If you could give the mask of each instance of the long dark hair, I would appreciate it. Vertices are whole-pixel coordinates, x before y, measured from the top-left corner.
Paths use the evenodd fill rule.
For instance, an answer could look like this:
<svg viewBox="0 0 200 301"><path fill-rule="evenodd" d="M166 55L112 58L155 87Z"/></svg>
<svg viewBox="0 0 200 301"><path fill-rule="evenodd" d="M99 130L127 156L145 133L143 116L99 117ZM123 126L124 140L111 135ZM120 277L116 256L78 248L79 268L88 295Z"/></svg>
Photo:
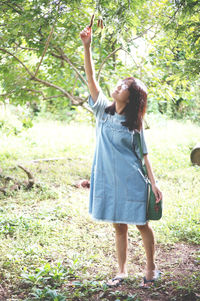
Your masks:
<svg viewBox="0 0 200 301"><path fill-rule="evenodd" d="M129 77L123 80L123 81L128 84L128 89L130 93L129 100L122 113L125 115L126 119L122 124L122 125L127 127L130 131L135 130L136 130L140 131L142 127L142 122L144 115L146 111L147 103L147 90L144 84L139 80L133 77ZM115 100L112 104L105 109L105 112L114 115L116 111L115 108Z"/></svg>

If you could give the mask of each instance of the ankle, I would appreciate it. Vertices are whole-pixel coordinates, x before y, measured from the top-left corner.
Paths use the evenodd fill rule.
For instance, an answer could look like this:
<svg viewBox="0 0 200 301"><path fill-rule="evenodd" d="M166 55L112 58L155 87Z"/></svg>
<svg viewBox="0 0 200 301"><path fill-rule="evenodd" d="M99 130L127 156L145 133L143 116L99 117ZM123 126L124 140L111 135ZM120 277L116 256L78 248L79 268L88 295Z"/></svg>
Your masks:
<svg viewBox="0 0 200 301"><path fill-rule="evenodd" d="M156 269L156 265L153 263L149 264L146 265L146 270L149 271L154 271Z"/></svg>
<svg viewBox="0 0 200 301"><path fill-rule="evenodd" d="M122 275L128 275L127 270L125 269L119 269L119 273L117 274Z"/></svg>
<svg viewBox="0 0 200 301"><path fill-rule="evenodd" d="M128 277L128 273L117 273L116 277L123 278L124 278Z"/></svg>

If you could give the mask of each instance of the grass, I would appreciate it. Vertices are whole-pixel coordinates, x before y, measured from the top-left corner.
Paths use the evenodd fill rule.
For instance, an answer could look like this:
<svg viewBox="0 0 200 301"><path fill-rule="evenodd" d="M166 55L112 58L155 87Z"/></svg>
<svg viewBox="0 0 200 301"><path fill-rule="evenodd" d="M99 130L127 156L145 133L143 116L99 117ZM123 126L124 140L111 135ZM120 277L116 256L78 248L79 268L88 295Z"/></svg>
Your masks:
<svg viewBox="0 0 200 301"><path fill-rule="evenodd" d="M104 283L105 279L111 277L116 269L116 263L113 228L111 224L94 222L88 214L88 202L89 190L78 189L73 185L80 179L89 178L95 142L95 128L83 123L76 123L69 125L61 122L40 120L31 128L16 135L10 135L2 134L0 141L0 161L1 171L3 175L11 176L20 181L26 180L26 174L16 166L21 164L32 172L34 176L36 184L32 190L21 189L17 191L8 190L6 196L1 193L0 214L0 277L1 281L0 296L4 294L8 300L99 300L146 300L136 289L145 260L141 239L134 226L130 226L129 233L130 254L129 258L130 274L134 276L127 283L127 291L117 290L111 291L106 288ZM190 151L200 140L200 127L189 122L177 122L153 115L147 117L151 128L146 131L146 138L153 168L164 196L164 212L162 220L151 223L154 229L158 246L158 253L164 256L171 255L171 263L176 257L174 274L181 264L182 256L187 248L191 260L196 266L200 264L198 246L200 242L200 208L199 204L200 186L200 167L190 165ZM180 300L175 296L198 294L200 275L196 270L192 275L192 279L188 280L186 271L186 279L181 277L181 284L175 280L171 281L171 275L164 274L164 283L170 282L170 295L173 291L174 300ZM61 157L63 160L32 162L33 159ZM161 292L168 290L169 286L162 284ZM177 258L176 252L180 252L180 257ZM151 298L155 297L155 290Z"/></svg>

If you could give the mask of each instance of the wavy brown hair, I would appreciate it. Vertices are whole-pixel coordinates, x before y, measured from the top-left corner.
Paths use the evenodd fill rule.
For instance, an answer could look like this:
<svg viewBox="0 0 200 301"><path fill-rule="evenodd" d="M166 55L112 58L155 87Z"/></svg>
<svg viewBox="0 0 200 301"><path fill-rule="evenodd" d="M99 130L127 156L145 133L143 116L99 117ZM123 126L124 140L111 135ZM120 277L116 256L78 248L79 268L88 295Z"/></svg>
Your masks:
<svg viewBox="0 0 200 301"><path fill-rule="evenodd" d="M144 115L146 111L147 103L147 90L144 84L139 80L133 77L129 77L122 80L128 85L128 89L130 93L129 100L129 102L125 107L122 113L123 114L125 115L126 119L122 124L122 125L127 127L130 131L135 130L136 130L140 131L142 127L142 123ZM105 109L105 112L114 115L116 111L115 108L115 100L112 104Z"/></svg>

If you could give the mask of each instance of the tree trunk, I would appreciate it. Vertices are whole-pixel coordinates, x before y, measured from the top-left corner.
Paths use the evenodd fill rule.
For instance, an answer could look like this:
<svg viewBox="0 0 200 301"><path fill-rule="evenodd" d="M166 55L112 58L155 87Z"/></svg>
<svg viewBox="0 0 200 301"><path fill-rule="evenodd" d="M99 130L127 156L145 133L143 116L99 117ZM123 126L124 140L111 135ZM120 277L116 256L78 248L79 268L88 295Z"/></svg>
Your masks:
<svg viewBox="0 0 200 301"><path fill-rule="evenodd" d="M200 143L198 143L193 149L190 156L191 157L191 161L192 163L200 166Z"/></svg>

